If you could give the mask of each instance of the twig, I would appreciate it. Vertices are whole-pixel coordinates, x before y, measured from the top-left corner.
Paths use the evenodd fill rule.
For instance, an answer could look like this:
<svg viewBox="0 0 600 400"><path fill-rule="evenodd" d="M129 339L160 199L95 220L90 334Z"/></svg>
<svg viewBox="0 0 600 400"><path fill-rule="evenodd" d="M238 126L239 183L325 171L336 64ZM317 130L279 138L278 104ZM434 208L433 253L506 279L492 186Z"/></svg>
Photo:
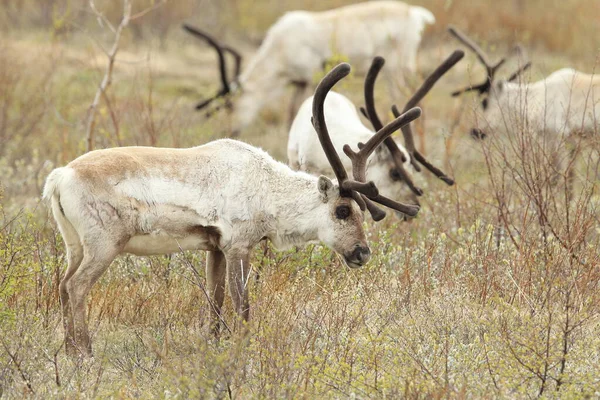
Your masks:
<svg viewBox="0 0 600 400"><path fill-rule="evenodd" d="M107 23L114 33L114 40L112 48L107 54L108 58L108 63L104 77L97 91L93 101L88 110L88 119L86 125L87 152L93 150L94 146L94 131L96 120L97 110L101 97L105 92L111 83L115 59L118 50L122 32L123 30L129 23L131 14L131 5L130 0L123 0L123 16L119 25L115 31L111 24ZM105 17L97 11L94 4L94 0L90 0L90 5L93 11L95 12L99 19L105 20Z"/></svg>
<svg viewBox="0 0 600 400"><path fill-rule="evenodd" d="M35 391L34 391L30 380L22 369L21 364L18 360L16 356L16 352L15 354L12 353L4 341L5 340L1 340L2 344L6 352L9 356L14 364L22 379L25 383L27 387L31 394L35 394Z"/></svg>
<svg viewBox="0 0 600 400"><path fill-rule="evenodd" d="M165 4L168 0L163 0L158 2L152 6L133 15L130 18L131 21L135 20L144 16L148 13L160 7Z"/></svg>
<svg viewBox="0 0 600 400"><path fill-rule="evenodd" d="M227 330L231 335L232 331L219 311L217 313L217 309L214 303L210 297L205 287L201 281L201 276L198 271L195 267L187 258L183 257L185 263L193 272L197 280L196 284L202 291L206 297L211 307L213 312L214 312L218 315L219 319L223 324ZM184 251L178 243L181 254L184 255Z"/></svg>

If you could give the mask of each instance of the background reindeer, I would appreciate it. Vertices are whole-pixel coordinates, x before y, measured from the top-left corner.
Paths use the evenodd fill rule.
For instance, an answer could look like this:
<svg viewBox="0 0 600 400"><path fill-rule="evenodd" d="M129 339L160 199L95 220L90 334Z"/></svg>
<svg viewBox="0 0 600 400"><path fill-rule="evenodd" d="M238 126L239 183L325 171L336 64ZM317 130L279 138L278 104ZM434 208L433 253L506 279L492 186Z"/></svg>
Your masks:
<svg viewBox="0 0 600 400"><path fill-rule="evenodd" d="M406 201L412 204L418 204L417 196L422 195L423 191L414 184L409 170L419 167L415 160L422 162L434 173L448 184L453 184L453 180L427 162L422 155L415 157L414 142L412 138L412 132L407 124L402 128L406 142L411 146L409 151L390 137L384 141L385 146L379 146L367 163L367 178L374 181L386 196ZM290 130L288 144L288 163L292 168L312 173L331 174L331 168L314 134L314 127L307 122L313 100L311 96L302 104ZM324 105L333 143L337 150L341 150L346 142L356 143L360 148L360 143L369 140L375 133L362 123L354 105L347 97L331 91ZM382 57L375 57L366 78L364 87L366 109L361 110L371 120L374 128L379 131L383 126L375 110L374 99L374 89L375 81L385 62ZM406 110L410 109L419 102L442 76L464 56L463 51L456 51L429 76L423 85L408 102ZM350 158L343 158L344 165L350 168Z"/></svg>
<svg viewBox="0 0 600 400"><path fill-rule="evenodd" d="M196 109L202 109L218 98L232 95L239 91L239 98L235 101L233 121L232 136L236 136L251 122L262 108L280 98L289 84L295 85L296 89L290 110L290 121L295 114L298 104L302 100L305 89L312 81L315 73L321 70L327 61L337 54L345 56L358 70L366 71L372 58L378 54L385 54L389 61L389 88L395 88L397 78L415 72L417 51L425 25L435 23L434 15L424 8L410 5L397 1L372 1L338 8L323 12L292 11L287 13L271 27L256 54L238 76L240 69L237 57L234 78L230 80L226 74L226 58L224 53L232 53L230 48L220 44L205 33L188 25L183 25L187 31L205 40L217 51L221 76L221 88L215 96L198 104Z"/></svg>
<svg viewBox="0 0 600 400"><path fill-rule="evenodd" d="M587 74L568 68L558 70L542 80L533 83L516 81L521 74L531 66L530 61L524 64L506 80L495 80L495 72L505 63L506 57L493 64L481 48L455 27L449 27L449 32L474 52L486 69L486 78L482 83L452 92L453 97L471 91L476 91L481 98L483 122L480 126L472 128L471 134L474 138L483 139L492 133L509 131L517 129L534 132L543 140L554 146L568 145L570 155L566 163L571 165L579 149L576 142L583 137L597 136L600 126L600 76ZM564 157L557 156L552 160L557 171L564 169L561 164L565 162ZM568 169L568 181L572 185L573 169Z"/></svg>
<svg viewBox="0 0 600 400"><path fill-rule="evenodd" d="M359 267L366 263L371 255L362 226L363 217L359 207L383 214L370 200L412 215L416 214L418 207L404 205L382 197L373 183L365 181L363 171L366 157L391 133L420 115L420 109L413 109L384 128L367 143L364 150L355 155L353 171L360 181L349 180L331 148L324 144L338 178L337 184L322 176L318 178L291 170L261 150L241 142L225 139L188 149L137 147L114 148L90 152L51 173L44 188L44 198L50 201L53 213L67 247L68 268L60 285L67 350L72 354L76 348L86 354L91 354L91 344L86 323L85 299L94 284L119 253L130 253L140 255L164 254L187 250L205 250L209 252L207 259L207 284L213 308L212 330L217 334L220 311L224 298L225 276L229 279L230 293L236 310L243 321L249 317L247 284L250 272L249 256L252 248L265 237L277 247L284 248L320 240L343 256L344 262L351 267ZM322 103L329 88L351 70L345 63L326 77L317 91L314 109L315 127L323 142L327 132L323 117Z"/></svg>
<svg viewBox="0 0 600 400"><path fill-rule="evenodd" d="M456 28L450 26L449 31L458 39L475 52L486 69L486 77L483 83L453 92L454 97L470 91L477 91L482 98L481 104L486 126L474 128L470 133L477 138L483 138L493 131L511 129L506 122L518 116L523 116L529 127L544 135L557 136L586 135L597 134L599 127L598 118L600 114L600 76L587 74L567 68L556 71L539 82L515 82L522 72L529 68L531 63L527 62L507 79L495 81L495 72L505 63L506 57L493 65L482 49Z"/></svg>

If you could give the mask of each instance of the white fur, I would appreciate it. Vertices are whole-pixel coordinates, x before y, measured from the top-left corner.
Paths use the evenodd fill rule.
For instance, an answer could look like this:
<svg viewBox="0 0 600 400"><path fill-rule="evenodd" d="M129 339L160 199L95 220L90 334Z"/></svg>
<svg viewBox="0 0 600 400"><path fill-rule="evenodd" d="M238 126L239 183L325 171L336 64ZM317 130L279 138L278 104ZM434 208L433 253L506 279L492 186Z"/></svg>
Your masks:
<svg viewBox="0 0 600 400"><path fill-rule="evenodd" d="M331 180L294 171L273 159L264 151L238 141L223 139L190 149L172 149L141 147L125 147L93 151L78 158L65 167L54 169L47 179L43 196L49 202L67 248L68 267L60 286L60 292L68 350L78 347L84 353L92 353L85 315L85 296L118 254L126 252L140 255L163 254L186 250L207 250L207 291L210 296L214 327L218 322L224 294L225 276L229 277L230 293L237 312L246 321L249 315L247 284L250 269L249 258L251 250L260 240L268 237L279 249L321 240L342 255L351 267L361 265L368 259L369 252L362 226L363 216L355 201L340 197L338 188ZM336 218L336 207L350 206L350 216L344 220Z"/></svg>
<svg viewBox="0 0 600 400"><path fill-rule="evenodd" d="M424 8L405 4L399 1L372 1L342 7L322 12L293 11L285 14L271 27L256 54L243 71L239 80L242 92L235 108L234 131L238 131L249 125L257 114L264 106L277 100L290 82L311 83L316 72L322 70L324 63L336 55L347 57L348 61L359 70L366 71L375 56L380 55L386 57L386 75L390 81L401 78L405 72L415 73L417 52L425 25L435 23L434 15Z"/></svg>
<svg viewBox="0 0 600 400"><path fill-rule="evenodd" d="M313 96L310 96L301 106L292 124L289 134L287 151L288 155L288 165L294 169L314 174L321 174L332 176L333 172L320 143L311 121ZM346 170L351 171L352 166L349 158L343 152L343 145L348 144L357 152L359 142L366 143L375 133L365 126L362 122L355 106L348 98L334 91L329 91L324 103L324 112L326 123L331 140L343 163ZM390 171L395 165L390 152L384 145L380 145L368 160L366 175L367 180L372 180L384 196L401 201L417 204L416 198L405 183L393 180L390 175ZM402 144L396 143L405 157L404 168L408 171L414 169L410 165L410 156Z"/></svg>
<svg viewBox="0 0 600 400"><path fill-rule="evenodd" d="M333 226L328 204L322 201L317 190L317 177L294 171L274 160L264 151L238 141L222 139L192 149L167 149L177 154L178 165L169 165L180 169L176 175L166 172L158 165L140 165L141 172L133 177L129 171L115 172L114 176L97 176L93 181L78 177L77 165L57 168L48 177L43 196L47 199L59 201L65 215L82 239L93 228L116 221L131 236L152 234L161 235L171 232L175 238L185 228L201 225L219 228L223 248L234 245L235 240L258 243L264 236L271 239L277 247L285 248L302 243L324 239L329 246L338 247L331 239ZM137 149L147 150L152 148L129 147L94 151L100 155L123 151L125 155L135 157ZM145 254L161 254L163 251L149 249ZM88 154L77 159L83 163Z"/></svg>
<svg viewBox="0 0 600 400"><path fill-rule="evenodd" d="M492 87L488 100L488 107L483 113L487 126L482 130L509 130L523 123L530 129L555 138L566 138L574 134L597 134L600 129L600 76L589 75L572 69L561 69L551 74L543 80L532 83L516 83L501 81Z"/></svg>

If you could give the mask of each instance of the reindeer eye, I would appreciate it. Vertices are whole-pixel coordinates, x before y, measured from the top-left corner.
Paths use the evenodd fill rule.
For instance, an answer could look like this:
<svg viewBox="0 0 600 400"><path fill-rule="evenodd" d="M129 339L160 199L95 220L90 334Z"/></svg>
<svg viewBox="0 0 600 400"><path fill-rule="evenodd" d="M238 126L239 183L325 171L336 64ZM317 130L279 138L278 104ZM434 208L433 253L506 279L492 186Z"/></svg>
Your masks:
<svg viewBox="0 0 600 400"><path fill-rule="evenodd" d="M399 172L396 168L392 168L391 170L390 168L390 176L394 181L398 181L402 180L401 176Z"/></svg>
<svg viewBox="0 0 600 400"><path fill-rule="evenodd" d="M482 106L484 110L486 110L488 106L488 99L486 98L482 100Z"/></svg>
<svg viewBox="0 0 600 400"><path fill-rule="evenodd" d="M345 205L343 205L337 207L335 212L336 214L336 218L339 219L343 220L349 217L351 212L349 207Z"/></svg>

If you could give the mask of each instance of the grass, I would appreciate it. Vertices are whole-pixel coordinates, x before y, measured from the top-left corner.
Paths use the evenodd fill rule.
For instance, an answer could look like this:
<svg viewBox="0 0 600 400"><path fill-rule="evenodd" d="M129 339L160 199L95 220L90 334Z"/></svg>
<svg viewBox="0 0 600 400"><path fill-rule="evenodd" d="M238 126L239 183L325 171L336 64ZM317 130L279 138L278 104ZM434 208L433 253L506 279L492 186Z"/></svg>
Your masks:
<svg viewBox="0 0 600 400"><path fill-rule="evenodd" d="M520 163L498 142L474 143L467 135L477 103L472 98L452 99L447 94L481 72L472 55L444 77L424 102L426 135L422 142L431 161L450 169L458 184L448 188L425 172L416 178L426 191L418 218L406 224L393 217L366 227L375 257L365 269L347 270L333 253L317 245L285 253L256 247L252 265L261 277L252 281L250 334L243 339L233 335L216 344L203 328L208 306L202 291L204 253L190 253L163 257L119 257L90 293L88 310L96 357L78 364L65 356L57 286L65 266L64 245L39 198L45 176L54 166L63 165L85 151L85 115L104 72L105 58L97 44L110 45L110 38L86 12L87 2L11 2L2 10L0 26L5 34L0 41L0 140L4 139L0 156L0 396L20 397L263 398L534 397L597 398L600 372L600 256L598 252L598 148L586 148L577 166L576 200L566 207L564 177L537 160L544 156L533 135ZM148 15L126 32L107 100L100 103L96 147L123 145L193 146L220 137L228 126L225 112L208 120L193 111L193 103L216 88L213 55L179 30L179 23L190 16L240 45L247 56L254 51L253 43L284 10L299 8L322 9L348 3L337 0L318 2L175 1ZM420 56L420 70L425 75L457 46L444 30L448 21L473 34L496 57L519 40L526 44L537 78L566 65L590 72L597 67L598 37L592 34L600 19L595 1L465 2L421 1L434 12L439 22L428 31ZM286 102L267 111L242 138L285 160ZM357 103L361 102L362 77L353 77L342 89ZM377 104L403 103L379 88ZM118 20L120 4L102 4L112 21ZM233 325L234 313L227 297L224 320ZM68 7L71 16L67 25L55 18ZM587 22L566 24L566 13ZM190 263L200 269L200 279L192 273ZM249 14L251 4L264 12Z"/></svg>

